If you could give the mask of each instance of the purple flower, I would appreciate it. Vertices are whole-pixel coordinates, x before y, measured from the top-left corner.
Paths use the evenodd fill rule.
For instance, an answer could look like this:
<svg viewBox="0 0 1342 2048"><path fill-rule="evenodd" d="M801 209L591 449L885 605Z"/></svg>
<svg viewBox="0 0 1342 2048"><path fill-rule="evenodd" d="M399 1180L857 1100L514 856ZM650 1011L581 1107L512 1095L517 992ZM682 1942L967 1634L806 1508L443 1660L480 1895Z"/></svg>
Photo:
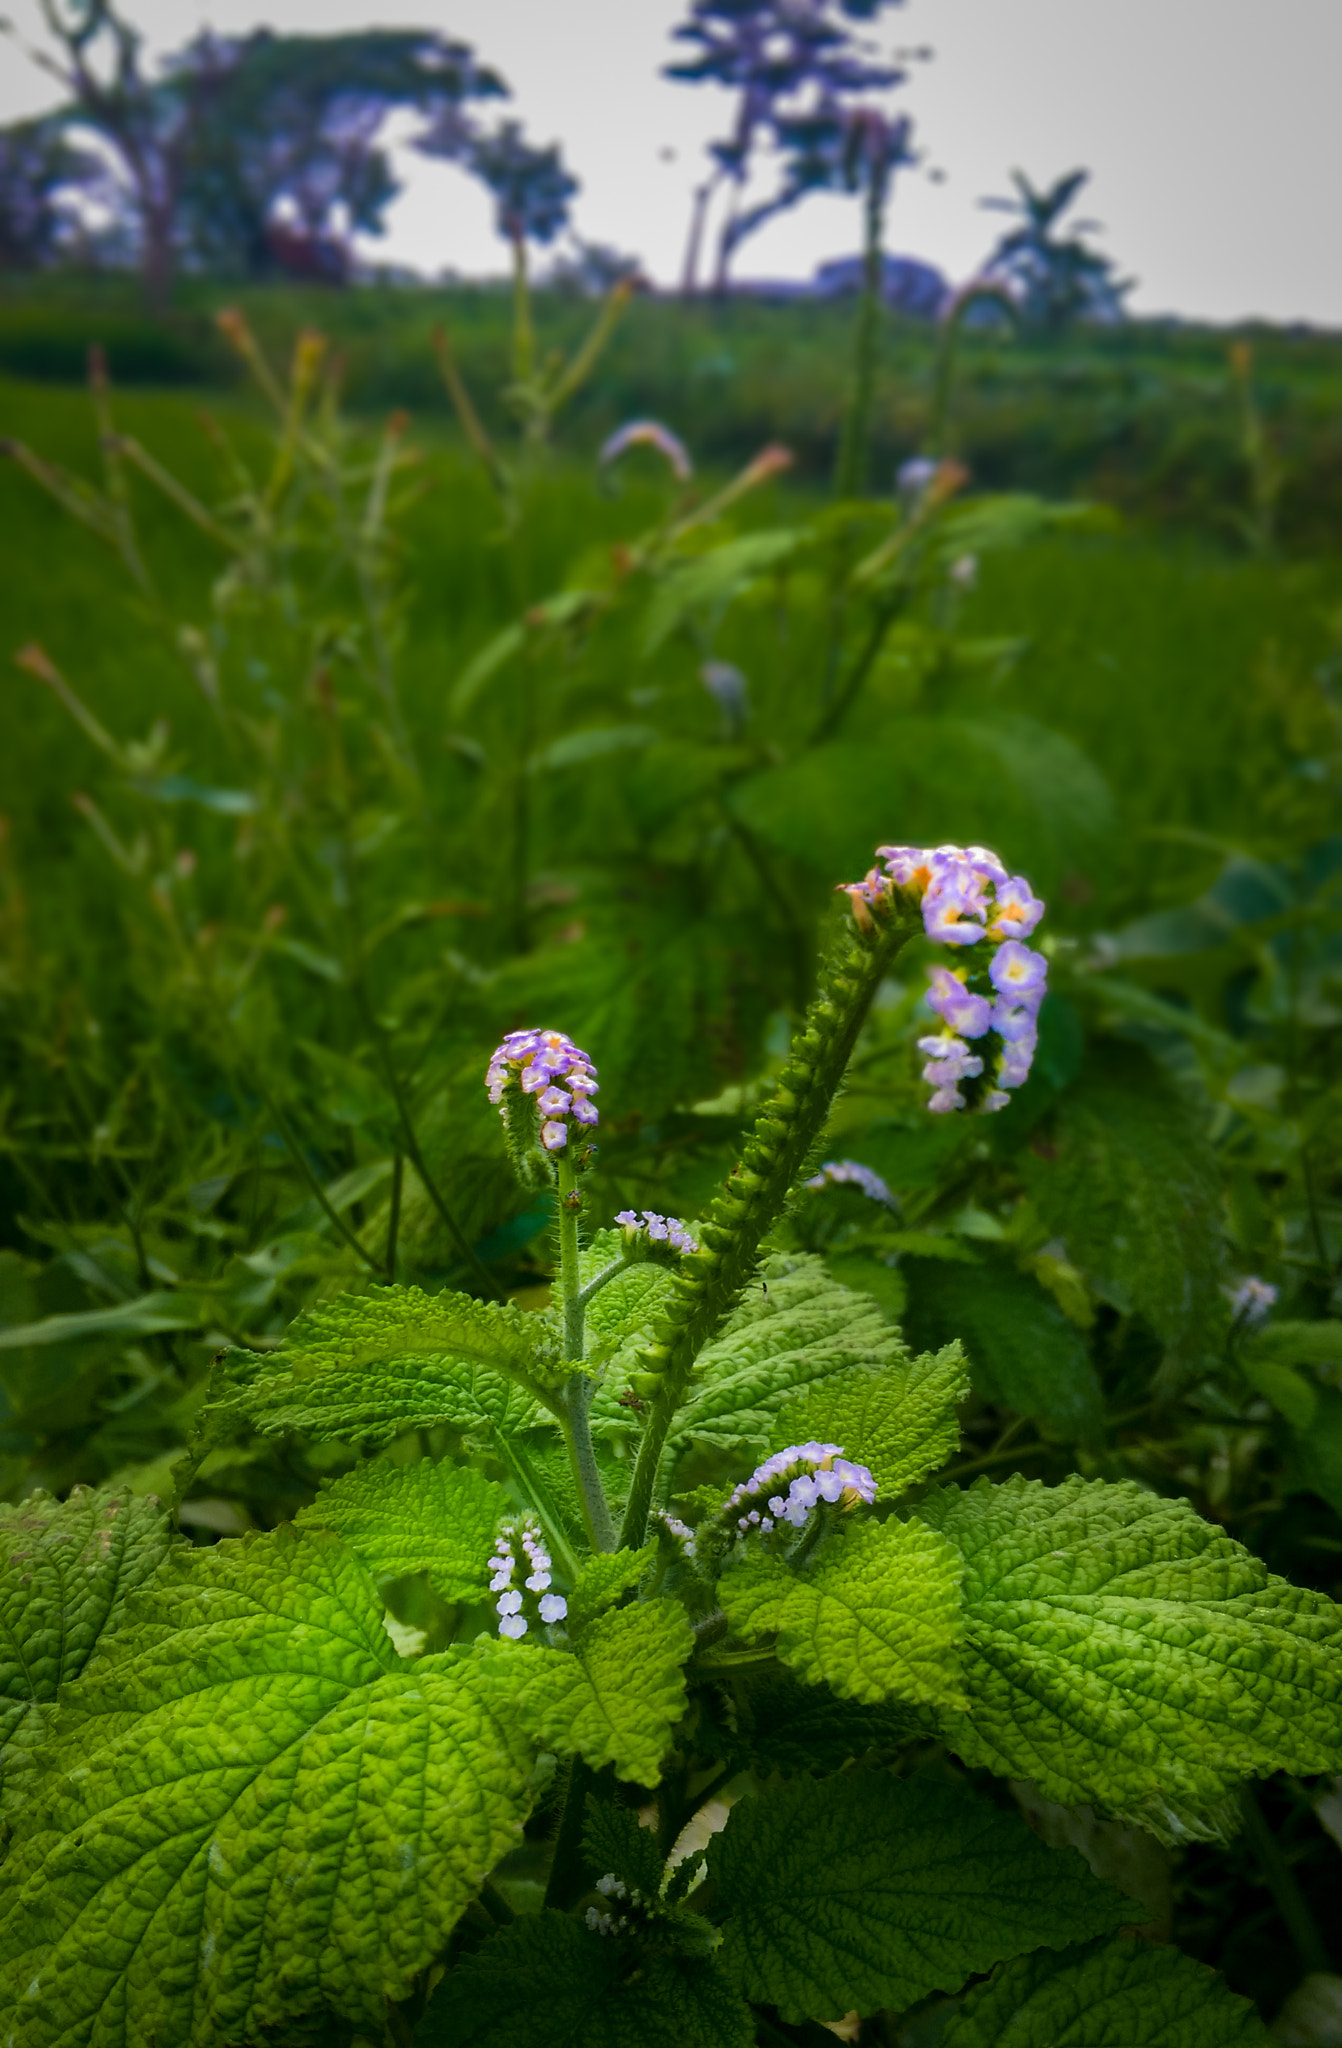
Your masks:
<svg viewBox="0 0 1342 2048"><path fill-rule="evenodd" d="M981 892L976 886L977 878L965 876L948 869L935 874L923 897L924 926L928 936L940 942L959 945L974 944L984 936L984 910Z"/></svg>
<svg viewBox="0 0 1342 2048"><path fill-rule="evenodd" d="M599 451L598 462L603 469L616 460L633 446L647 446L656 449L665 459L679 481L688 481L693 473L692 461L684 442L662 423L652 419L638 419L627 423L610 435Z"/></svg>
<svg viewBox="0 0 1342 2048"><path fill-rule="evenodd" d="M966 1099L956 1086L947 1084L935 1088L926 1105L929 1112L936 1114L946 1113L966 1107Z"/></svg>
<svg viewBox="0 0 1342 2048"><path fill-rule="evenodd" d="M1022 876L1000 882L996 889L993 918L989 926L989 937L1020 940L1030 936L1044 914L1045 904L1033 896L1028 882Z"/></svg>
<svg viewBox="0 0 1342 2048"><path fill-rule="evenodd" d="M852 1185L858 1187L865 1196L872 1200L893 1208L897 1205L890 1189L883 1179L871 1169L856 1161L827 1161L818 1173L804 1183L809 1190L821 1191L830 1185Z"/></svg>
<svg viewBox="0 0 1342 2048"><path fill-rule="evenodd" d="M501 1618L498 1628L499 1635L517 1641L528 1632L528 1622L522 1615L513 1615Z"/></svg>
<svg viewBox="0 0 1342 2048"><path fill-rule="evenodd" d="M989 975L998 993L1014 1003L1030 999L1041 1000L1046 987L1047 963L1044 957L1017 941L1009 940L997 949L989 968Z"/></svg>
<svg viewBox="0 0 1342 2048"><path fill-rule="evenodd" d="M507 1119L506 1095L513 1086L535 1099L541 1122L540 1143L548 1153L560 1152L568 1145L568 1119L589 1127L599 1122L599 1113L589 1098L599 1089L595 1071L588 1056L563 1033L528 1028L507 1034L492 1056L485 1075L489 1098Z"/></svg>
<svg viewBox="0 0 1342 2048"><path fill-rule="evenodd" d="M992 1027L1000 1037L1009 1042L1027 1044L1032 1050L1037 1042L1037 1006L1031 1002L1024 1002L1015 1007L1002 998L993 1006Z"/></svg>
<svg viewBox="0 0 1342 2048"><path fill-rule="evenodd" d="M548 1593L539 1600L539 1613L541 1621L547 1625L553 1625L565 1619L567 1614L567 1602L564 1596Z"/></svg>
<svg viewBox="0 0 1342 2048"><path fill-rule="evenodd" d="M769 1533L775 1523L785 1523L796 1530L801 1528L818 1503L855 1505L860 1501L870 1504L876 1497L876 1483L869 1469L845 1458L841 1446L813 1441L777 1452L758 1466L749 1478L736 1487L721 1511L724 1526L734 1525L738 1534ZM754 1503L763 1500L767 1515Z"/></svg>
<svg viewBox="0 0 1342 2048"><path fill-rule="evenodd" d="M683 1255L698 1252L699 1246L679 1218L662 1216L659 1212L623 1210L616 1215L615 1221L628 1231L641 1233L653 1242L664 1243Z"/></svg>
<svg viewBox="0 0 1342 2048"><path fill-rule="evenodd" d="M951 1030L969 1038L980 1038L989 1030L993 1015L992 1006L986 998L967 990L961 977L948 968L937 966L929 970L930 986L927 998L929 1005Z"/></svg>
<svg viewBox="0 0 1342 2048"><path fill-rule="evenodd" d="M1246 1325L1251 1326L1264 1321L1278 1299L1279 1289L1256 1276L1247 1276L1232 1293L1231 1303L1236 1319Z"/></svg>

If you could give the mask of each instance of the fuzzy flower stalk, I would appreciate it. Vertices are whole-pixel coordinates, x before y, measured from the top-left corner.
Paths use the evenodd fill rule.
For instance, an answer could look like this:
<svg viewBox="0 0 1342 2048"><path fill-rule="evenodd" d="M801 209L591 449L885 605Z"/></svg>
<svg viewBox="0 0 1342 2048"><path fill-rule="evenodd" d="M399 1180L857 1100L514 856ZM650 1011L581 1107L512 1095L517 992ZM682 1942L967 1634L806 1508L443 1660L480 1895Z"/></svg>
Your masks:
<svg viewBox="0 0 1342 2048"><path fill-rule="evenodd" d="M1037 1042L1037 1019L1047 986L1047 960L1022 942L1033 933L1045 909L1024 877L1011 877L1001 860L987 848L946 846L934 848L887 846L876 849L879 866L847 890L859 925L887 895L917 902L927 937L960 950L988 941L992 951L985 957L964 952L964 966L931 968L927 1001L943 1028L917 1041L927 1060L921 1073L932 1091L927 1107L936 1114L965 1109L989 1113L1000 1110L1029 1075Z"/></svg>
<svg viewBox="0 0 1342 2048"><path fill-rule="evenodd" d="M738 1163L698 1229L699 1251L676 1266L663 1309L631 1377L632 1391L651 1406L633 1473L621 1541L634 1548L643 1544L664 1444L699 1354L747 1286L758 1263L759 1245L810 1165L875 993L904 945L922 928L920 904L914 893L883 886L862 901L862 915L845 920L835 934L821 971L817 995L808 1009L776 1087L762 1109Z"/></svg>

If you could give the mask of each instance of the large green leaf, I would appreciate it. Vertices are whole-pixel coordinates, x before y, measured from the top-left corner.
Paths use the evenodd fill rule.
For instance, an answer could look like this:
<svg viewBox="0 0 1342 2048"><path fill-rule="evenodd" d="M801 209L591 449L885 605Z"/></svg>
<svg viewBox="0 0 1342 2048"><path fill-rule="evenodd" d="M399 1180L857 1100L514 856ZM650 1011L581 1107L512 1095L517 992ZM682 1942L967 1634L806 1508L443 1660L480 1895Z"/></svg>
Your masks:
<svg viewBox="0 0 1342 2048"><path fill-rule="evenodd" d="M444 1423L459 1429L499 1429L511 1434L545 1417L529 1388L552 1375L560 1350L550 1324L509 1304L484 1303L459 1294L426 1295L420 1289L396 1287L321 1303L296 1318L278 1349L260 1355L237 1349L224 1354L212 1383L209 1416L220 1427L234 1421L274 1435L291 1429L342 1442L379 1445L410 1429Z"/></svg>
<svg viewBox="0 0 1342 2048"><path fill-rule="evenodd" d="M1102 1413L1100 1391L1084 1341L1051 1297L1033 1277L994 1257L974 1267L929 1259L906 1260L910 1296L907 1327L916 1341L930 1346L962 1338L977 1389L991 1401L1010 1407L1056 1433L1084 1440L1098 1432Z"/></svg>
<svg viewBox="0 0 1342 2048"><path fill-rule="evenodd" d="M886 1368L907 1357L906 1346L872 1297L844 1287L829 1274L820 1258L779 1256L770 1260L718 1337L700 1354L690 1395L673 1424L669 1442L682 1448L694 1441L727 1449L763 1449L774 1433L778 1412L808 1387L854 1367ZM617 1417L628 1427L627 1411L614 1406L615 1384L596 1404L604 1418Z"/></svg>
<svg viewBox="0 0 1342 2048"><path fill-rule="evenodd" d="M1222 1264L1221 1191L1215 1156L1202 1124L1156 1062L1138 1046L1111 1040L1092 1052L1078 1081L1060 1099L1049 1146L1021 1153L1022 1172L1041 1216L1104 1298L1122 1311L1139 1311L1172 1354L1195 1358L1212 1344L1226 1314L1219 1290Z"/></svg>
<svg viewBox="0 0 1342 2048"><path fill-rule="evenodd" d="M970 1709L942 1716L946 1737L967 1762L1036 1781L1048 1796L1069 1805L1089 1803L1145 1826L1166 1841L1214 1837L1237 1821L1224 1802L1243 1779L1281 1769L1310 1773L1342 1767L1342 1611L1323 1595L1291 1586L1183 1502L1162 1499L1136 1486L1070 1479L1054 1489L1017 1477L997 1486L981 1480L966 1492L943 1488L919 1503L919 1515L956 1545L965 1560L963 1677Z"/></svg>
<svg viewBox="0 0 1342 2048"><path fill-rule="evenodd" d="M955 1784L857 1770L826 1781L799 1779L782 1790L740 1800L709 1852L709 1873L727 1914L721 1958L724 1971L749 2000L777 2005L786 2020L906 2007L934 1991L955 1992L970 1975L1042 1943L1061 1945L1117 1929L1134 1910L1119 1892L1093 1877L1076 1851L1046 1849L1019 1818Z"/></svg>
<svg viewBox="0 0 1342 2048"><path fill-rule="evenodd" d="M993 1980L972 1990L942 2038L942 2048L1270 2048L1271 2038L1251 2003L1231 1992L1223 1979L1179 1950L1126 1937L1054 1953L1044 1952L1012 1961Z"/></svg>
<svg viewBox="0 0 1342 2048"><path fill-rule="evenodd" d="M747 2007L711 1960L671 1958L636 1937L601 1937L573 1918L549 1911L516 1921L451 1970L437 1990L415 2035L416 2048L752 2048L756 2033Z"/></svg>
<svg viewBox="0 0 1342 2048"><path fill-rule="evenodd" d="M935 1739L936 1727L932 1711L892 1700L866 1704L838 1698L826 1684L805 1684L777 1668L739 1680L733 1691L730 1722L700 1733L699 1741L727 1761L745 1757L762 1774L835 1773L854 1760L892 1755L913 1740Z"/></svg>
<svg viewBox="0 0 1342 2048"><path fill-rule="evenodd" d="M770 1444L772 1451L813 1440L838 1442L846 1455L870 1468L884 1497L895 1497L944 1463L959 1445L958 1405L969 1391L969 1375L963 1351L956 1342L935 1353L897 1361L882 1371L864 1370L848 1372L815 1385L778 1415Z"/></svg>
<svg viewBox="0 0 1342 2048"><path fill-rule="evenodd" d="M63 1504L42 1492L0 1509L0 1745L8 1744L22 1727L29 1736L44 1704L55 1701L58 1686L80 1674L100 1640L123 1625L127 1597L154 1575L176 1539L168 1516L156 1498L79 1487Z"/></svg>
<svg viewBox="0 0 1342 2048"><path fill-rule="evenodd" d="M918 1523L884 1522L864 1521L830 1540L813 1561L799 1569L765 1551L750 1553L723 1575L718 1594L735 1630L751 1639L778 1632L777 1656L808 1683L825 1682L842 1697L868 1703L891 1699L912 1703L960 1704L965 1700L957 1666L960 1631L959 1561L953 1547Z"/></svg>
<svg viewBox="0 0 1342 2048"><path fill-rule="evenodd" d="M662 1599L605 1613L589 1624L572 1652L525 1643L500 1642L483 1651L482 1668L501 1712L515 1718L541 1746L563 1754L579 1753L594 1769L613 1764L618 1778L655 1785L674 1728L685 1708L684 1664L693 1647L693 1634L683 1609L674 1601Z"/></svg>
<svg viewBox="0 0 1342 2048"><path fill-rule="evenodd" d="M911 843L976 842L992 845L1047 893L1070 867L1083 869L1102 856L1113 826L1113 803L1103 778L1074 742L1029 718L992 711L957 716L913 714L887 718L859 737L826 743L779 767L764 769L735 784L731 807L754 834L827 879L862 873L896 817L901 835Z"/></svg>
<svg viewBox="0 0 1342 2048"><path fill-rule="evenodd" d="M60 1728L0 1876L0 2034L34 2048L183 2048L258 2040L301 2015L326 2009L379 2036L388 2000L406 1996L495 1862L520 1838L533 1755L514 1723L493 1710L472 1667L448 1656L401 1664L382 1626L382 1607L363 1565L333 1536L285 1530L174 1557L141 1610L63 1698Z"/></svg>
<svg viewBox="0 0 1342 2048"><path fill-rule="evenodd" d="M487 1587L494 1530L511 1503L506 1490L473 1470L423 1458L408 1467L380 1461L364 1464L330 1484L294 1518L298 1526L327 1529L340 1536L380 1581L424 1570L447 1602L483 1597Z"/></svg>

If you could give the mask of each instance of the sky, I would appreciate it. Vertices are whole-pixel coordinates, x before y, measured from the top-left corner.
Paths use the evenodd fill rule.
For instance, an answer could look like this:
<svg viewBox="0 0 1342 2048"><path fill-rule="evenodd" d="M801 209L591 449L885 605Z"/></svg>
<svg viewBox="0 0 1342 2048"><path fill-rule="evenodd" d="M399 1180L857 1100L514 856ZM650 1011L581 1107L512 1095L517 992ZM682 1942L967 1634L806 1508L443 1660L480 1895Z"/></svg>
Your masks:
<svg viewBox="0 0 1342 2048"><path fill-rule="evenodd" d="M923 163L900 176L889 222L888 247L933 263L958 282L974 272L1002 225L979 202L1006 189L1017 166L1039 185L1082 165L1092 172L1080 211L1101 224L1100 243L1135 282L1132 310L1224 322L1256 317L1342 327L1342 121L1342 0L952 0L908 0L886 12L877 33L887 48L932 47L933 61L915 64L897 102L912 116ZM727 95L659 77L684 0L278 0L122 0L157 50L178 44L202 24L233 33L260 25L317 33L366 26L428 25L467 41L510 82L514 109L536 142L559 140L582 184L574 219L581 236L637 255L659 283L677 280L704 143L726 126ZM503 266L485 195L458 170L397 153L405 183L377 252L424 272L497 273ZM855 251L860 228L853 200L825 194L773 223L743 248L740 276L805 278L820 261ZM0 45L0 120L50 105L53 89L12 46ZM37 0L9 0L15 22L35 28Z"/></svg>

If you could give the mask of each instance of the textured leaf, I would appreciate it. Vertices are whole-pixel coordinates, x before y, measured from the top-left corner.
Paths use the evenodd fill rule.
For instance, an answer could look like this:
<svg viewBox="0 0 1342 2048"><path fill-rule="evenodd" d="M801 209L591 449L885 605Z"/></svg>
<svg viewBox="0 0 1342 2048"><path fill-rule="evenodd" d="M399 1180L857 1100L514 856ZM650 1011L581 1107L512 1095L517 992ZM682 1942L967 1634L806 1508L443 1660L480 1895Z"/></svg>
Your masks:
<svg viewBox="0 0 1342 2048"><path fill-rule="evenodd" d="M586 1864L594 1879L612 1872L630 1886L655 1899L661 1885L664 1863L655 1829L642 1827L633 1808L589 1795L583 1837L583 1851Z"/></svg>
<svg viewBox="0 0 1342 2048"><path fill-rule="evenodd" d="M971 1267L918 1258L905 1263L911 1289L907 1326L915 1341L930 1346L961 1338L968 1354L975 1387L989 1400L1009 1407L1056 1432L1082 1441L1097 1433L1102 1412L1099 1388L1084 1341L1053 1299L1034 1278L999 1258Z"/></svg>
<svg viewBox="0 0 1342 2048"><path fill-rule="evenodd" d="M580 1629L599 1614L615 1604L626 1591L637 1586L655 1559L657 1546L653 1543L637 1551L626 1550L610 1553L595 1553L585 1560L569 1601L567 1624L571 1632Z"/></svg>
<svg viewBox="0 0 1342 2048"><path fill-rule="evenodd" d="M826 1682L840 1696L872 1704L889 1698L914 1703L963 1703L957 1655L961 1629L958 1559L952 1547L918 1523L863 1521L829 1541L812 1562L799 1569L766 1552L754 1551L725 1573L718 1592L734 1629L751 1639L778 1632L778 1657L808 1683Z"/></svg>
<svg viewBox="0 0 1342 2048"><path fill-rule="evenodd" d="M298 1526L330 1530L343 1539L379 1581L425 1571L447 1602L483 1597L487 1589L492 1541L496 1525L511 1503L506 1490L473 1470L423 1458L408 1467L382 1462L366 1463L323 1488L317 1499L294 1518Z"/></svg>
<svg viewBox="0 0 1342 2048"><path fill-rule="evenodd" d="M1193 1358L1208 1347L1225 1317L1220 1290L1222 1254L1220 1180L1210 1140L1176 1088L1143 1048L1113 1041L1092 1052L1079 1080L1060 1100L1050 1148L1021 1154L1022 1172L1043 1221L1065 1241L1071 1259L1085 1270L1099 1293L1122 1311L1139 1311L1171 1353Z"/></svg>
<svg viewBox="0 0 1342 2048"><path fill-rule="evenodd" d="M402 1665L382 1627L382 1606L363 1567L333 1536L285 1530L176 1556L142 1609L63 1699L59 1734L0 1877L0 2031L32 2048L164 2048L260 2040L264 2030L325 2006L380 2037L387 2000L405 1997L496 1860L519 1839L533 1754L512 1725L495 1717L471 1667L446 1656Z"/></svg>
<svg viewBox="0 0 1342 2048"><path fill-rule="evenodd" d="M548 1911L515 1921L451 1971L438 1988L417 2031L415 2048L753 2048L755 2029L747 2007L712 1961L672 1959L626 1937L602 1938L571 1917Z"/></svg>
<svg viewBox="0 0 1342 2048"><path fill-rule="evenodd" d="M963 1787L924 1779L900 1780L884 1773L856 1771L822 1782L800 1779L782 1790L740 1800L709 1852L709 1873L727 1913L721 1959L724 1972L750 2001L776 2004L785 2019L904 2008L934 1991L955 1992L971 1974L1041 1943L1061 1944L1116 1930L1133 1911L1120 1893L1093 1877L1076 1851L1046 1849L1019 1818Z"/></svg>
<svg viewBox="0 0 1342 2048"><path fill-rule="evenodd" d="M572 1653L525 1643L489 1645L482 1665L501 1712L515 1718L541 1746L563 1754L579 1753L594 1769L613 1764L617 1777L642 1784L656 1784L673 1729L685 1710L684 1664L693 1647L693 1634L682 1607L665 1598L605 1614L589 1625Z"/></svg>
<svg viewBox="0 0 1342 2048"><path fill-rule="evenodd" d="M365 1296L343 1296L306 1310L290 1327L279 1350L259 1355L236 1349L225 1353L211 1387L210 1415L218 1422L236 1421L273 1435L293 1429L329 1440L378 1446L409 1429L444 1423L457 1429L496 1428L510 1434L543 1419L544 1412L517 1380L546 1376L558 1355L553 1332L546 1322L511 1305L485 1303L457 1294L430 1296L415 1288L387 1288Z"/></svg>
<svg viewBox="0 0 1342 2048"><path fill-rule="evenodd" d="M872 1298L839 1285L816 1256L771 1259L763 1268L763 1284L752 1287L719 1336L700 1354L689 1400L677 1416L669 1438L674 1447L699 1442L722 1448L763 1448L773 1435L778 1411L813 1384L854 1367L884 1368L904 1359L907 1348Z"/></svg>
<svg viewBox="0 0 1342 2048"><path fill-rule="evenodd" d="M1011 1961L993 1980L971 1991L943 2037L942 2048L1270 2048L1271 2038L1252 2004L1232 1993L1220 1976L1174 1948L1121 1938L1055 1953L1045 1952Z"/></svg>
<svg viewBox="0 0 1342 2048"><path fill-rule="evenodd" d="M944 1463L960 1443L957 1407L968 1392L968 1370L960 1344L952 1344L937 1353L899 1361L882 1371L849 1372L816 1385L782 1411L775 1423L769 1448L776 1449L812 1440L839 1442L847 1456L870 1468L884 1497L895 1497Z"/></svg>
<svg viewBox="0 0 1342 2048"><path fill-rule="evenodd" d="M80 1674L100 1640L123 1625L127 1597L152 1577L175 1542L168 1515L156 1498L79 1487L64 1504L41 1492L0 1510L0 1746L8 1743L42 1703L54 1702L58 1686Z"/></svg>
<svg viewBox="0 0 1342 2048"><path fill-rule="evenodd" d="M996 1487L982 1479L966 1492L943 1488L921 1502L917 1513L959 1547L965 1561L963 1674L970 1710L941 1716L947 1739L967 1762L1035 1781L1049 1797L1073 1805L1089 1803L1147 1827L1166 1842L1218 1836L1223 1822L1215 1810L1245 1777L1286 1769L1308 1774L1342 1766L1342 1612L1325 1596L1291 1586L1181 1501L1164 1500L1136 1486L1070 1479L1054 1489L1018 1477Z"/></svg>

